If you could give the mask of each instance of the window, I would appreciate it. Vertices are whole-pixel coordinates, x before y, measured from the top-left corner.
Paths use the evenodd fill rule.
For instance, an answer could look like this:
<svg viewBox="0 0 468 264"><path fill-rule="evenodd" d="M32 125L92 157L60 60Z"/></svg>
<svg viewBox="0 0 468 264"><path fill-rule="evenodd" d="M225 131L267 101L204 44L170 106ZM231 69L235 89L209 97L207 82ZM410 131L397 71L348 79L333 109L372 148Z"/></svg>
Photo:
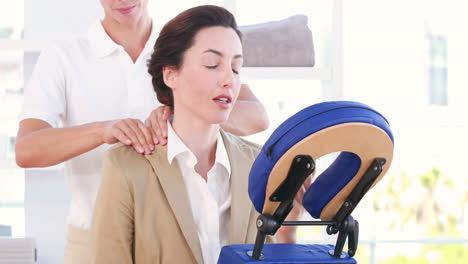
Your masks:
<svg viewBox="0 0 468 264"><path fill-rule="evenodd" d="M447 60L447 37L441 34L433 34L430 30L427 34L427 39L429 46L429 55L428 75L429 97L429 103L433 105L439 105L444 106L448 104L447 93L447 75L448 71Z"/></svg>
<svg viewBox="0 0 468 264"><path fill-rule="evenodd" d="M357 259L362 263L466 263L468 259L466 211L468 206L466 186L468 182L462 165L468 141L461 135L468 132L468 121L464 116L468 109L459 102L466 99L466 83L462 77L468 52L465 47L468 39L465 33L467 3L455 1L444 2L436 1L383 1L359 0L350 2L344 1L344 89L345 99L365 102L384 114L389 121L395 136L394 159L390 170L380 183L364 197L354 216L360 223L360 244ZM454 107L452 100L458 103Z"/></svg>

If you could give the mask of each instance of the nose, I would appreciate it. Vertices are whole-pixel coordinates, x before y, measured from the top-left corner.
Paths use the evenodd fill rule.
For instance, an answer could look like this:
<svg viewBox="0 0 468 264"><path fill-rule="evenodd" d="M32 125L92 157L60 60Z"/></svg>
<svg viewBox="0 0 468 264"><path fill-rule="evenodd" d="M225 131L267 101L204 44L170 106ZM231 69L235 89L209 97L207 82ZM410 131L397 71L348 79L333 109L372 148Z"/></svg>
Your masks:
<svg viewBox="0 0 468 264"><path fill-rule="evenodd" d="M220 75L219 83L221 87L232 87L234 81L235 75L234 77L234 73L230 67L225 67L220 73L221 77Z"/></svg>

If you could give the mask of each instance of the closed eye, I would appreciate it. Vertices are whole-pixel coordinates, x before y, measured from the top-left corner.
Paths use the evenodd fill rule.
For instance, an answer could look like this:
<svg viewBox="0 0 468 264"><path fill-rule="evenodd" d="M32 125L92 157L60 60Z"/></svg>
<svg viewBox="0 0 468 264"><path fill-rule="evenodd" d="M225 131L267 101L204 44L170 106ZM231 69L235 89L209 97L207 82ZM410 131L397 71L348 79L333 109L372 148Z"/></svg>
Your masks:
<svg viewBox="0 0 468 264"><path fill-rule="evenodd" d="M214 65L212 66L205 66L206 68L211 69L215 69L219 66L218 65ZM239 71L235 69L232 69L232 70L235 74L239 74Z"/></svg>

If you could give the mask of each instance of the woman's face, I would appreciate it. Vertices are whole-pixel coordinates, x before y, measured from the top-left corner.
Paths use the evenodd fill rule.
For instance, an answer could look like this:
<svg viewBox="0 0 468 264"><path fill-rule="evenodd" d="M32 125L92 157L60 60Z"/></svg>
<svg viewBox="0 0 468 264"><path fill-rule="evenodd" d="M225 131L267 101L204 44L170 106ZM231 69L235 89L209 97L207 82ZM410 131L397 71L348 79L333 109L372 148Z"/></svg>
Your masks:
<svg viewBox="0 0 468 264"><path fill-rule="evenodd" d="M112 19L116 21L121 24L129 25L138 22L143 15L147 14L147 8L148 0L100 0L102 5L104 9L105 15L107 19Z"/></svg>
<svg viewBox="0 0 468 264"><path fill-rule="evenodd" d="M231 28L218 26L201 29L195 36L193 46L187 50L184 54L182 66L174 72L174 85L172 85L174 100L174 110L176 116L182 114L194 115L210 124L220 124L226 121L237 99L240 88L240 79L239 72L243 62L241 41L235 31Z"/></svg>

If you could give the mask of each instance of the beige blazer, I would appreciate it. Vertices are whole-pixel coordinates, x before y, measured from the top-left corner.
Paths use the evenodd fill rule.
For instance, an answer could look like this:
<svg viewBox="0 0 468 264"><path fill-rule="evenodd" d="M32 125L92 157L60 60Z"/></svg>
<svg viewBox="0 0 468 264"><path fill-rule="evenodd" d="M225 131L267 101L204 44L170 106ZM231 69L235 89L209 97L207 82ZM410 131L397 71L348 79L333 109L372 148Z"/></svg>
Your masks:
<svg viewBox="0 0 468 264"><path fill-rule="evenodd" d="M170 165L167 160L167 147L158 145L153 154L144 156L135 152L132 148L124 145L117 145L109 150L105 156L101 186L97 197L90 237L90 255L91 263L160 263L164 264L179 263L203 263L202 253L184 182L176 160ZM248 176L253 162L260 150L259 146L227 133L222 132L231 167L231 217L229 229L230 244L254 243L257 230L255 224L258 214L253 207L248 195Z"/></svg>

